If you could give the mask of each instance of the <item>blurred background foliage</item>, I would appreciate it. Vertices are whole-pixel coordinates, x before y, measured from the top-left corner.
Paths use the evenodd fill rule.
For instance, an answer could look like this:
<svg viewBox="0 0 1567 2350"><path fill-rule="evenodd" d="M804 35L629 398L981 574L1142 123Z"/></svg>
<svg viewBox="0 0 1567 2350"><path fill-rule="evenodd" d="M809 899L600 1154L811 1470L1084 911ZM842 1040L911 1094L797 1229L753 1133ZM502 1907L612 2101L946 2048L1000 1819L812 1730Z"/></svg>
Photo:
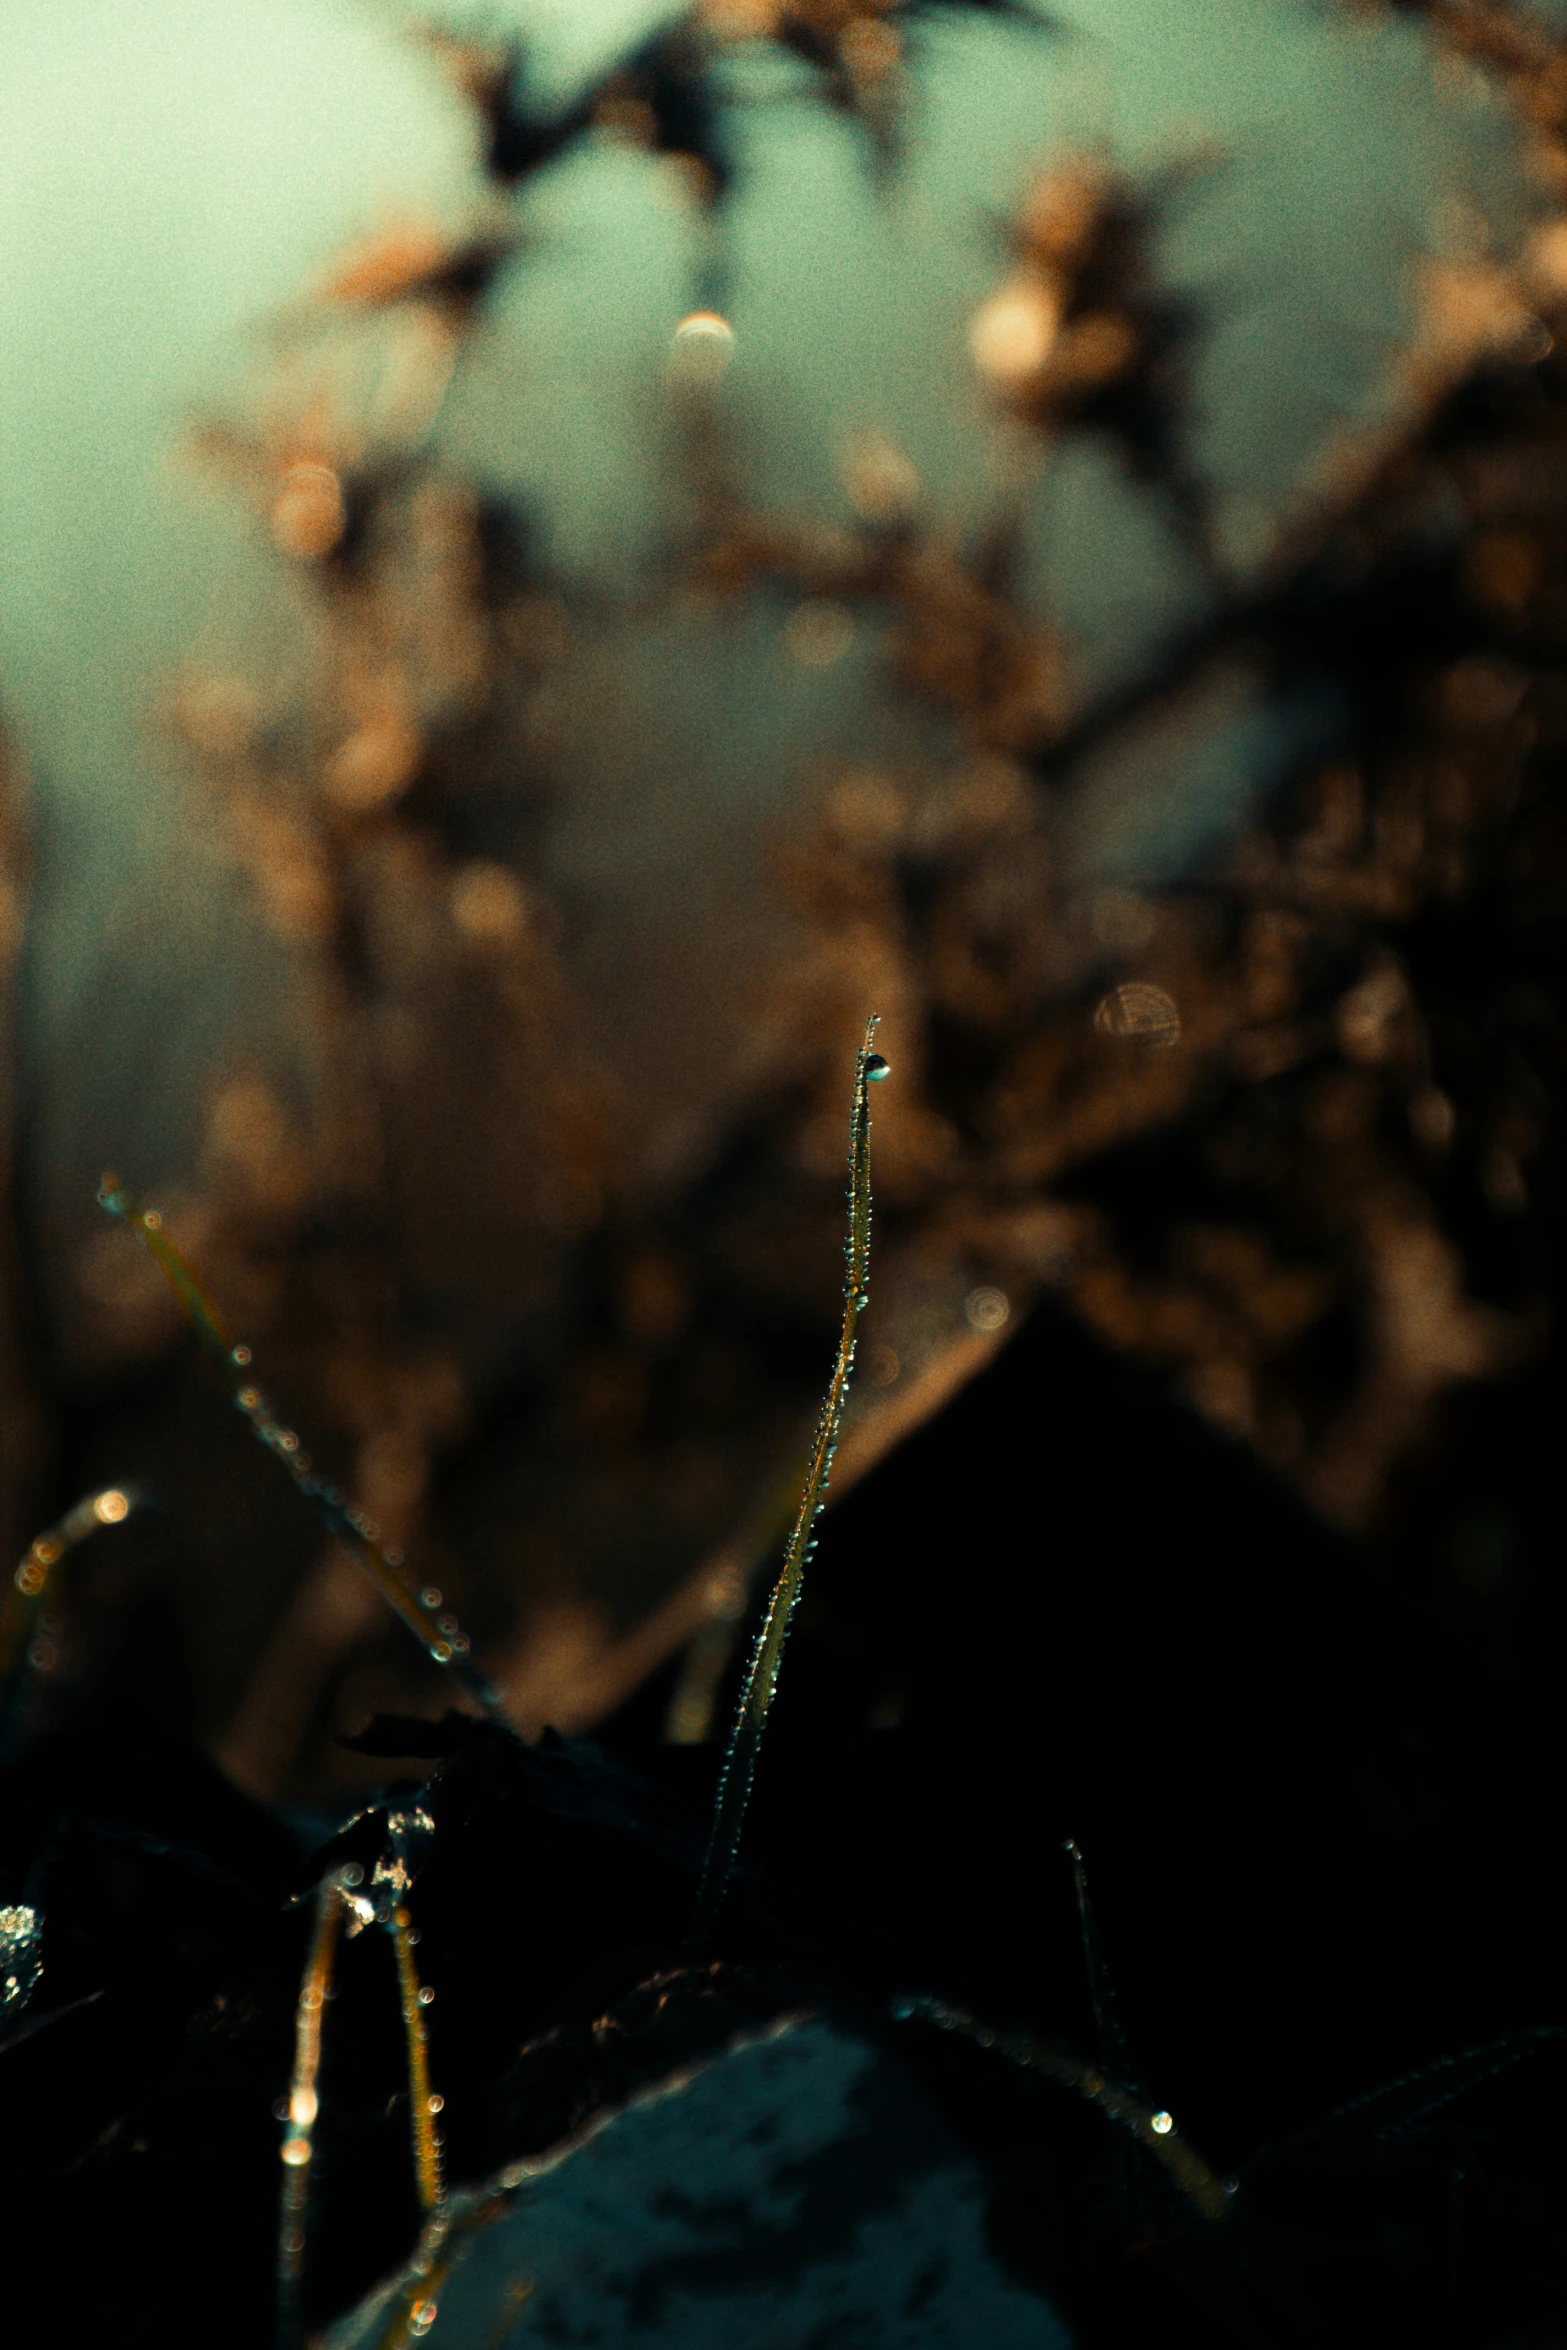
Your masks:
<svg viewBox="0 0 1567 2350"><path fill-rule="evenodd" d="M159 1505L85 1551L36 1661L47 1706L136 1685L261 1795L314 1795L362 1767L332 1740L373 1706L428 1705L433 1679L208 1388L153 1269L93 1205L106 1165L159 1204L315 1453L460 1610L520 1726L593 1724L662 1666L675 1735L699 1738L822 1382L838 1284L847 1071L869 1010L896 1072L876 1101L877 1269L840 1489L982 1373L1042 1300L1137 1362L1371 1559L1406 1556L1477 1624L1540 1609L1524 1491L1556 1393L1567 868L1556 781L1567 724L1567 385L1552 340L1567 298L1567 66L1545 8L1262 0L885 5L885 0L513 0L442 6L8 0L0 37L0 651L7 998L3 1509L13 1548L93 1482L144 1485ZM1047 1364L1030 1393L1040 1431L1071 1423Z"/></svg>

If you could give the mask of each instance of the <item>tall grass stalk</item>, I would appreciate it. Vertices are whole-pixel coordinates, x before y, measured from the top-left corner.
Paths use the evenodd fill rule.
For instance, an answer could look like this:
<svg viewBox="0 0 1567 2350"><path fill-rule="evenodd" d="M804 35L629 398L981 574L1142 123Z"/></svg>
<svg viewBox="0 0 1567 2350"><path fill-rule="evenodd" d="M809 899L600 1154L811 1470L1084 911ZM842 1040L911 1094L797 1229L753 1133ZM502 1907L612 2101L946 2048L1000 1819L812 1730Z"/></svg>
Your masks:
<svg viewBox="0 0 1567 2350"><path fill-rule="evenodd" d="M144 1206L110 1173L100 1183L99 1205L133 1232L163 1273L189 1324L258 1441L285 1466L302 1496L311 1504L331 1534L355 1557L390 1607L434 1661L493 1719L506 1722L498 1694L470 1662L470 1643L437 1591L416 1591L404 1580L401 1555L381 1545L374 1524L333 1486L315 1477L296 1432L282 1424L251 1375L251 1348L237 1343L205 1286L168 1235L159 1212Z"/></svg>
<svg viewBox="0 0 1567 2350"><path fill-rule="evenodd" d="M722 1767L688 1943L689 1954L699 1958L706 1952L736 1857L765 1724L777 1684L788 1628L800 1594L805 1566L815 1547L814 1526L823 1506L852 1375L859 1315L867 1303L871 1217L869 1084L888 1075L888 1065L872 1048L880 1016L869 1018L856 1064L850 1127L848 1222L843 1312L838 1348L817 1425L804 1485L782 1565L750 1657Z"/></svg>

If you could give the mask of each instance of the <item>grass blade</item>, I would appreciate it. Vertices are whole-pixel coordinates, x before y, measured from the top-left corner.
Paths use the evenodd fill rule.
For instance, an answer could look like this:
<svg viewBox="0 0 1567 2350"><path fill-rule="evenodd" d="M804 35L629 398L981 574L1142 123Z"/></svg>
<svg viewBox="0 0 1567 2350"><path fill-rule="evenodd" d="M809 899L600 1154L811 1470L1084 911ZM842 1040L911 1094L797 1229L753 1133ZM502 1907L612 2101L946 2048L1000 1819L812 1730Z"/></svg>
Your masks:
<svg viewBox="0 0 1567 2350"><path fill-rule="evenodd" d="M280 1422L261 1389L252 1382L250 1347L236 1343L212 1297L164 1229L161 1214L138 1201L113 1175L103 1176L98 1201L107 1213L124 1223L148 1251L169 1284L189 1324L257 1440L281 1462L331 1534L351 1552L392 1609L429 1655L494 1720L506 1722L498 1694L469 1661L470 1644L438 1594L413 1590L403 1579L400 1555L381 1546L371 1522L334 1487L313 1476L298 1435Z"/></svg>
<svg viewBox="0 0 1567 2350"><path fill-rule="evenodd" d="M777 1683L790 1621L799 1596L805 1566L814 1546L814 1527L824 1502L853 1369L859 1315L867 1301L871 1210L868 1085L888 1075L888 1065L872 1048L879 1018L868 1019L856 1066L850 1128L848 1223L843 1315L837 1353L817 1425L804 1486L779 1575L751 1655L721 1771L688 1945L693 1956L700 1956L708 1945L738 1849L763 1731Z"/></svg>
<svg viewBox="0 0 1567 2350"><path fill-rule="evenodd" d="M343 1879L336 1871L323 1880L318 1890L312 1939L296 2007L295 2054L281 2150L283 2170L277 2276L277 2350L298 2350L303 2338L300 2304L314 2126L318 2108L318 2083L325 2004L331 1988L344 1909Z"/></svg>
<svg viewBox="0 0 1567 2350"><path fill-rule="evenodd" d="M914 2021L959 2036L1025 2070L1041 2074L1087 2099L1156 2158L1186 2198L1207 2220L1222 2221L1230 2215L1233 2187L1218 2177L1175 2128L1169 2112L1155 2110L1095 2067L1029 2034L990 2027L967 2012L931 1996L912 1995L898 1998L891 2009L896 2021Z"/></svg>
<svg viewBox="0 0 1567 2350"><path fill-rule="evenodd" d="M48 1602L50 1586L62 1561L76 1546L101 1527L123 1523L140 1504L136 1490L112 1487L87 1495L33 1541L14 1573L0 1606L0 1744L8 1737L26 1686L35 1637Z"/></svg>

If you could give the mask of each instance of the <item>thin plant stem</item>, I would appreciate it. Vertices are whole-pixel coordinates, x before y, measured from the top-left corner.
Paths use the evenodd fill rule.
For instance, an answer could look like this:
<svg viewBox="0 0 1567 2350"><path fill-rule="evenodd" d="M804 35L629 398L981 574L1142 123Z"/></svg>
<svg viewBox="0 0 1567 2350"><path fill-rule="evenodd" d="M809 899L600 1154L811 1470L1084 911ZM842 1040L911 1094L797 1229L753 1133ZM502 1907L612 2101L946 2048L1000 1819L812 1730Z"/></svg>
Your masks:
<svg viewBox="0 0 1567 2350"><path fill-rule="evenodd" d="M1233 2187L1217 2176L1176 2129L1170 2113L1154 2109L1095 2067L1027 2034L988 2026L967 2012L932 1996L900 1996L891 2007L895 2020L921 2022L999 2054L1018 2067L1041 2074L1085 2097L1156 2157L1185 2196L1206 2219L1218 2221L1230 2215Z"/></svg>
<svg viewBox="0 0 1567 2350"><path fill-rule="evenodd" d="M396 1615L427 1652L493 1720L506 1722L498 1693L470 1662L470 1643L437 1591L415 1591L404 1579L401 1554L381 1545L374 1524L337 1489L314 1476L297 1434L281 1423L250 1372L251 1350L235 1340L212 1297L165 1230L160 1212L145 1207L112 1175L103 1176L98 1203L133 1232L164 1274L192 1329L258 1441L279 1460L332 1535L350 1551Z"/></svg>
<svg viewBox="0 0 1567 2350"><path fill-rule="evenodd" d="M1064 1847L1072 1869L1086 1979L1094 2022L1099 2065L1111 2078L1130 2088L1133 2084L1128 2053L1119 2020L1112 1982L1102 1953L1083 1855L1075 1840L1068 1839Z"/></svg>
<svg viewBox="0 0 1567 2350"><path fill-rule="evenodd" d="M317 1892L314 1926L296 2009L294 2061L281 2152L283 2169L277 2279L277 2350L296 2350L303 2341L300 2294L305 2246L314 2125L319 2107L318 2082L325 2003L331 1988L345 1903L341 1877L336 1871L323 1880Z"/></svg>
<svg viewBox="0 0 1567 2350"><path fill-rule="evenodd" d="M1083 1855L1076 1841L1068 1838L1063 1846L1072 1870L1085 1974L1094 2024L1096 2051L1099 2067L1111 2081L1134 2094L1137 2088L1119 2018L1112 1980L1104 1958ZM1122 2198L1129 2215L1134 2210L1137 2198L1135 2155L1124 2137L1118 2144L1118 2166Z"/></svg>
<svg viewBox="0 0 1567 2350"><path fill-rule="evenodd" d="M791 1470L731 1544L707 1614L690 1642L666 1719L665 1742L675 1745L702 1745L709 1741L720 1688L740 1637L752 1590L761 1567L786 1539L798 1505L797 1476Z"/></svg>
<svg viewBox="0 0 1567 2350"><path fill-rule="evenodd" d="M439 2137L432 2117L440 2108L431 2091L423 1997L413 1954L410 1914L401 1904L393 1912L388 1928L393 1940L406 2045L415 2172L421 2207L428 2213L443 2201Z"/></svg>
<svg viewBox="0 0 1567 2350"><path fill-rule="evenodd" d="M738 1850L762 1735L777 1684L789 1624L799 1597L805 1566L815 1547L814 1526L823 1506L853 1370L859 1316L867 1302L871 1217L869 1084L888 1075L888 1064L871 1049L879 1019L873 1015L867 1022L856 1065L850 1127L848 1218L843 1316L834 1365L817 1424L806 1476L782 1566L750 1657L722 1767L688 1943L691 1956L700 1957L708 1946Z"/></svg>
<svg viewBox="0 0 1567 2350"><path fill-rule="evenodd" d="M314 2128L319 2109L318 2081L325 2006L331 1990L342 1929L352 1938L372 1923L382 1925L392 1939L406 2049L416 2187L425 2214L439 2213L444 2200L439 2138L434 2119L443 2102L431 2089L424 2011L431 1995L421 1987L413 1952L415 1937L408 1908L359 1890L364 1871L352 1861L325 1876L317 1891L314 1928L296 2009L295 2053L281 2154L284 2169L278 2257L277 2350L301 2350L303 2338L300 2303ZM407 1882L408 1863L401 1815L392 1814L392 1861L378 1865L376 1882Z"/></svg>
<svg viewBox="0 0 1567 2350"><path fill-rule="evenodd" d="M11 1577L0 1606L0 1736L8 1730L27 1679L35 1636L58 1568L69 1552L101 1527L122 1524L140 1504L136 1490L111 1487L87 1495L33 1541Z"/></svg>

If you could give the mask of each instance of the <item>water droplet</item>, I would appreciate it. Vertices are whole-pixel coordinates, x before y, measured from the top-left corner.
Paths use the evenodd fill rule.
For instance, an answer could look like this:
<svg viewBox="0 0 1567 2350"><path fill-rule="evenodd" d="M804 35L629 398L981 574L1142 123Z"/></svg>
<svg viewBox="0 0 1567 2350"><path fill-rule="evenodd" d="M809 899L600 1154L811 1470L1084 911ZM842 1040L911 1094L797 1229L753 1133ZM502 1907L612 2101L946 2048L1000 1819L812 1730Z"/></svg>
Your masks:
<svg viewBox="0 0 1567 2350"><path fill-rule="evenodd" d="M1174 2128L1173 2116L1167 2111L1161 2110L1151 2117L1151 2127L1155 2133L1162 2135L1170 2134Z"/></svg>
<svg viewBox="0 0 1567 2350"><path fill-rule="evenodd" d="M429 1986L422 1986L417 1994L418 2004L422 2007L427 2007L435 2002L435 1990Z"/></svg>
<svg viewBox="0 0 1567 2350"><path fill-rule="evenodd" d="M432 1585L427 1585L420 1592L420 1605L428 1611L433 1611L441 1607L443 1595L440 1589Z"/></svg>
<svg viewBox="0 0 1567 2350"><path fill-rule="evenodd" d="M458 1621L454 1615L444 1614L437 1619L437 1627L440 1632L449 1636L457 1632L459 1628Z"/></svg>
<svg viewBox="0 0 1567 2350"><path fill-rule="evenodd" d="M149 1210L144 1212L141 1219L144 1229L151 1232L156 1232L162 1229L163 1220L161 1214L155 1210Z"/></svg>
<svg viewBox="0 0 1567 2350"><path fill-rule="evenodd" d="M260 1390L252 1385L238 1390L236 1401L240 1408L248 1413L258 1411L263 1403Z"/></svg>
<svg viewBox="0 0 1567 2350"><path fill-rule="evenodd" d="M734 332L728 321L719 314L711 311L699 311L688 314L675 328L675 340L686 344L706 342L727 347L734 343Z"/></svg>
<svg viewBox="0 0 1567 2350"><path fill-rule="evenodd" d="M872 1052L867 1056L865 1066L865 1078L868 1083L879 1082L887 1078L891 1073L891 1064L878 1052Z"/></svg>
<svg viewBox="0 0 1567 2350"><path fill-rule="evenodd" d="M965 1319L973 1330L981 1334L989 1334L1000 1330L1010 1317L1011 1305L1007 1294L996 1286L980 1286L969 1292L964 1301L963 1311Z"/></svg>
<svg viewBox="0 0 1567 2350"><path fill-rule="evenodd" d="M436 2115L444 2110L444 2097L437 2093L429 2097L427 2110L432 2115Z"/></svg>
<svg viewBox="0 0 1567 2350"><path fill-rule="evenodd" d="M1174 1046L1181 1036L1181 1016L1175 1001L1165 990L1143 982L1129 982L1113 989L1097 1004L1093 1024L1101 1034L1163 1048Z"/></svg>
<svg viewBox="0 0 1567 2350"><path fill-rule="evenodd" d="M292 2091L288 2108L288 2118L304 2127L314 2123L318 2112L318 2097L313 2087L301 2086Z"/></svg>
<svg viewBox="0 0 1567 2350"><path fill-rule="evenodd" d="M432 1643L429 1652L435 1661L444 1665L450 1662L454 1653L451 1643L443 1639Z"/></svg>
<svg viewBox="0 0 1567 2350"><path fill-rule="evenodd" d="M301 2167L311 2160L311 2145L307 2137L292 2135L283 2142L280 2155L284 2163L291 2167Z"/></svg>
<svg viewBox="0 0 1567 2350"><path fill-rule="evenodd" d="M1051 351L1060 321L1060 300L1052 288L1030 277L1019 276L983 303L973 317L969 334L970 351L982 374L1007 387L1024 381L1041 367Z"/></svg>
<svg viewBox="0 0 1567 2350"><path fill-rule="evenodd" d="M241 1344L234 1347L231 1351L229 1360L233 1366L242 1368L249 1365L252 1359L252 1351L248 1345Z"/></svg>
<svg viewBox="0 0 1567 2350"><path fill-rule="evenodd" d="M428 2332L438 2313L438 2306L435 2301L426 2299L416 2303L409 2313L408 2323L410 2331L417 2336Z"/></svg>
<svg viewBox="0 0 1567 2350"><path fill-rule="evenodd" d="M713 311L697 311L682 319L673 332L671 348L673 371L677 377L696 385L715 382L726 370L733 355L735 340L734 332L728 321Z"/></svg>
<svg viewBox="0 0 1567 2350"><path fill-rule="evenodd" d="M363 1869L361 1864L355 1861L344 1863L338 1873L339 1884L348 1887L358 1886L363 1880Z"/></svg>
<svg viewBox="0 0 1567 2350"><path fill-rule="evenodd" d="M94 1514L100 1523L107 1525L120 1523L128 1516L131 1506L129 1498L123 1490L112 1488L99 1494L94 1501Z"/></svg>

